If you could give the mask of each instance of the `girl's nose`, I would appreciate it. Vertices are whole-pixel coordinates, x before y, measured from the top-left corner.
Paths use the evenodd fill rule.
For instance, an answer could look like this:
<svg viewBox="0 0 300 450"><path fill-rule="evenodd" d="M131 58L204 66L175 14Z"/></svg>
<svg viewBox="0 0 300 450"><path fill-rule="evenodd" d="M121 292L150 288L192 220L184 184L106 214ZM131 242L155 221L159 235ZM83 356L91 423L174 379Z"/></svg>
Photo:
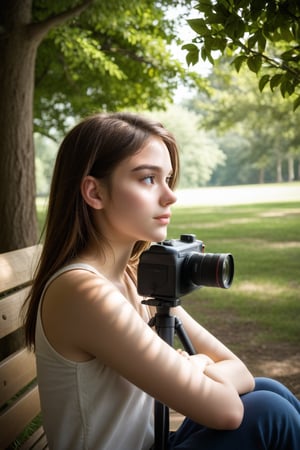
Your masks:
<svg viewBox="0 0 300 450"><path fill-rule="evenodd" d="M177 201L177 197L172 189L168 186L167 185L166 190L164 193L161 197L161 204L165 206L165 205L169 205L173 204Z"/></svg>

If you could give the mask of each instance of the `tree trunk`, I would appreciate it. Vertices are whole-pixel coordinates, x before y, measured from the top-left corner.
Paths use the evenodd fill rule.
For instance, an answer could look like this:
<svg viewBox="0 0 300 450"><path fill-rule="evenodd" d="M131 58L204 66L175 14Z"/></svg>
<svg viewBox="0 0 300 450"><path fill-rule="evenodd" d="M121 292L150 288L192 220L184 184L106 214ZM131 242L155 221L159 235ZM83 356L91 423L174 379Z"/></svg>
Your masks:
<svg viewBox="0 0 300 450"><path fill-rule="evenodd" d="M281 183L283 181L282 172L282 161L281 157L279 157L277 158L276 171L276 179L277 183Z"/></svg>
<svg viewBox="0 0 300 450"><path fill-rule="evenodd" d="M292 155L288 155L288 181L291 182L295 180L294 160L294 159Z"/></svg>
<svg viewBox="0 0 300 450"><path fill-rule="evenodd" d="M259 169L259 184L263 184L264 182L265 173L265 169L262 167L260 168Z"/></svg>
<svg viewBox="0 0 300 450"><path fill-rule="evenodd" d="M29 34L27 25L31 18L31 1L25 0L21 2L8 0L1 3L1 17L4 21L0 43L1 64L4 69L0 71L0 83L2 94L0 98L0 109L1 113L0 128L0 208L1 216L0 239L0 253L18 248L35 244L37 240L37 223L35 203L35 196L36 192L35 183L34 151L33 136L33 107L34 75L36 52L38 44Z"/></svg>
<svg viewBox="0 0 300 450"><path fill-rule="evenodd" d="M94 0L84 0L57 15L53 14L47 19L39 23L32 23L32 0L0 0L0 51L1 59L0 82L1 89L0 106L0 210L1 217L0 234L0 253L35 244L37 240L37 222L35 202L36 197L33 132L33 105L35 64L37 48L48 31L52 28L79 14L88 8Z"/></svg>

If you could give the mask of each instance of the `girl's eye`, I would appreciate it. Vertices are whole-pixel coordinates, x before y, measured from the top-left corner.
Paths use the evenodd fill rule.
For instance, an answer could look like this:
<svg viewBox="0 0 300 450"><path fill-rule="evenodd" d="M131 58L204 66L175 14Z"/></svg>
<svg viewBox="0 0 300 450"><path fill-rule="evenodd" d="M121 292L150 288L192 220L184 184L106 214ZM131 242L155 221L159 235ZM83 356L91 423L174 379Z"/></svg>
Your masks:
<svg viewBox="0 0 300 450"><path fill-rule="evenodd" d="M154 184L154 177L153 175L149 175L145 177L144 176L143 181L148 185Z"/></svg>
<svg viewBox="0 0 300 450"><path fill-rule="evenodd" d="M174 177L170 176L166 178L166 182L170 187L171 182L173 178Z"/></svg>

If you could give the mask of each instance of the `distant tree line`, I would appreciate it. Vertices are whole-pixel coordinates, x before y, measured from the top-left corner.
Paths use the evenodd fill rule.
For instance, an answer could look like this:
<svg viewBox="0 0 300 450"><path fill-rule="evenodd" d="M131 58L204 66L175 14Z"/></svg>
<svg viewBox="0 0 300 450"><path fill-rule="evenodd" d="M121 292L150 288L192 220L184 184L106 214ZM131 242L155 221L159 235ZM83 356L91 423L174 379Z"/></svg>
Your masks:
<svg viewBox="0 0 300 450"><path fill-rule="evenodd" d="M214 69L208 77L210 87L205 95L203 92L184 102L185 107L199 115L199 126L210 132L214 132L217 144L226 156L226 164L216 168L209 182L218 185L291 181L300 180L300 109L293 111L291 107L292 99L283 99L279 92L272 92L268 90L261 92L257 89L257 79L255 75L244 68L237 74L226 58L222 58L215 64Z"/></svg>
<svg viewBox="0 0 300 450"><path fill-rule="evenodd" d="M192 188L210 185L233 185L300 180L300 138L297 123L300 113L290 111L289 106L279 95L261 94L254 88L255 76L252 80L246 72L238 77L234 74L229 84L229 73L226 77L226 88L221 82L225 73L222 69L220 79L215 71L209 78L216 88L211 88L211 95L197 94L182 105L170 105L166 111L160 111L144 113L155 117L174 133L179 145L181 165L180 188ZM47 195L58 144L36 133L36 173L37 191L39 195Z"/></svg>

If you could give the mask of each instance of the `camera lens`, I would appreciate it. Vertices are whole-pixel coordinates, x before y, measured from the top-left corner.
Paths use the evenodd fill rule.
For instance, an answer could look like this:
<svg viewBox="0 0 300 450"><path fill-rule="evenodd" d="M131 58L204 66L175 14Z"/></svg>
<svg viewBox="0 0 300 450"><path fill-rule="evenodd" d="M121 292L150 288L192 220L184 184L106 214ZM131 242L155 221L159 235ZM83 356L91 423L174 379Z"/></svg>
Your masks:
<svg viewBox="0 0 300 450"><path fill-rule="evenodd" d="M185 276L189 276L192 282L197 285L223 288L228 289L232 283L234 272L234 260L231 254L196 253L192 253L187 262L187 272L185 272Z"/></svg>

